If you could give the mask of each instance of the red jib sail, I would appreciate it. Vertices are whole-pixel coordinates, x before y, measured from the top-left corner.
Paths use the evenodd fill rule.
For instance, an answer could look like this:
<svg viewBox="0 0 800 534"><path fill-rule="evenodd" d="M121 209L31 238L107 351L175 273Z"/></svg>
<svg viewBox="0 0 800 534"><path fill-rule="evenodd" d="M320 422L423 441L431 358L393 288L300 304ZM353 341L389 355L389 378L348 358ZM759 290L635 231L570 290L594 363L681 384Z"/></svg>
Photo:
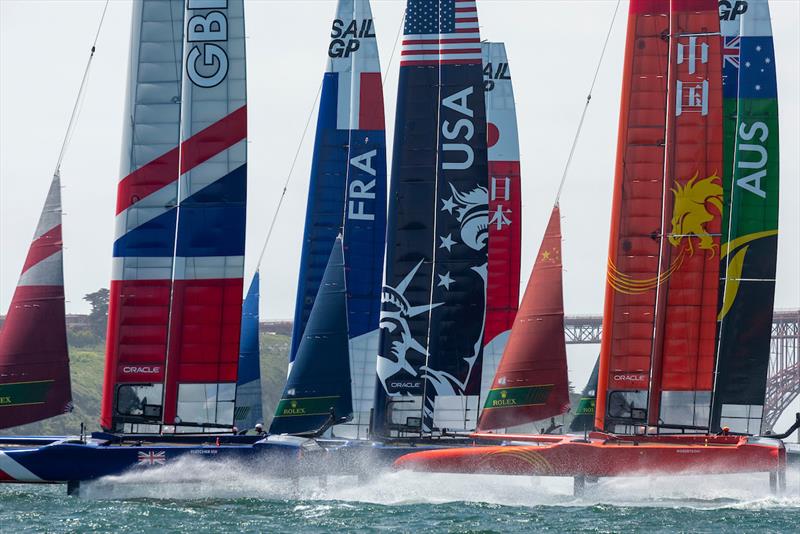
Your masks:
<svg viewBox="0 0 800 534"><path fill-rule="evenodd" d="M15 292L0 334L0 429L38 421L70 411L72 407L65 319L65 304L63 280L60 179L57 172L53 178L47 198Z"/></svg>
<svg viewBox="0 0 800 534"><path fill-rule="evenodd" d="M527 287L480 419L478 427L481 431L514 426L555 416L565 412L569 407L568 384L563 304L560 215L559 207L555 206L553 210Z"/></svg>

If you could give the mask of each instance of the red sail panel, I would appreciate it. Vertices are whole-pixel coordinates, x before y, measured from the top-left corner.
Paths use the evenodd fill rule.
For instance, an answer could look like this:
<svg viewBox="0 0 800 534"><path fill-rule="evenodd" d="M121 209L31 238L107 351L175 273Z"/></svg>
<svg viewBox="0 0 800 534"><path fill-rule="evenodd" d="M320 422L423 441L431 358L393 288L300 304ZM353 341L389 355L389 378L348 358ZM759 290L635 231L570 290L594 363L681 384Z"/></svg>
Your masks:
<svg viewBox="0 0 800 534"><path fill-rule="evenodd" d="M7 428L37 421L67 412L72 409L69 365L65 320L65 302L63 280L60 181L57 173L53 178L47 199L43 210L16 289L0 334L0 428Z"/></svg>
<svg viewBox="0 0 800 534"><path fill-rule="evenodd" d="M479 422L478 429L482 431L519 425L564 413L569 407L568 381L564 324L561 247L560 211L557 205L553 210L526 290L524 295Z"/></svg>
<svg viewBox="0 0 800 534"><path fill-rule="evenodd" d="M659 268L659 237L662 227L661 217L664 164L664 144L667 95L667 70L669 19L669 0L632 0L630 4L624 65L616 167L613 194L607 282L606 288L595 426L601 428L611 425L607 411L623 425L633 421L634 409L645 408L650 369L655 302Z"/></svg>
<svg viewBox="0 0 800 534"><path fill-rule="evenodd" d="M720 242L723 194L722 181L723 150L722 71L720 27L717 2L713 0L673 0L671 4L671 42L669 80L670 94L667 113L667 144L661 267L660 275L664 280L659 289L649 408L649 424L686 427L706 427L708 423L714 370Z"/></svg>

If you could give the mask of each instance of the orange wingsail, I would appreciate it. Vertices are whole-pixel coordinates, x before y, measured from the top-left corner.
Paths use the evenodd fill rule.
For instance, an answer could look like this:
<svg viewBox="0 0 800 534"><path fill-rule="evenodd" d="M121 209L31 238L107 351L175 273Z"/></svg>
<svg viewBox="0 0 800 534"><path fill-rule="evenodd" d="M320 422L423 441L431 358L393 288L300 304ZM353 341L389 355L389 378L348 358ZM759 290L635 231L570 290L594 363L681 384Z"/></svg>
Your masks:
<svg viewBox="0 0 800 534"><path fill-rule="evenodd" d="M555 416L565 412L569 407L566 349L564 334L564 315L562 281L560 210L556 205L553 210L527 287L491 388L487 396L478 426L479 431L510 427Z"/></svg>

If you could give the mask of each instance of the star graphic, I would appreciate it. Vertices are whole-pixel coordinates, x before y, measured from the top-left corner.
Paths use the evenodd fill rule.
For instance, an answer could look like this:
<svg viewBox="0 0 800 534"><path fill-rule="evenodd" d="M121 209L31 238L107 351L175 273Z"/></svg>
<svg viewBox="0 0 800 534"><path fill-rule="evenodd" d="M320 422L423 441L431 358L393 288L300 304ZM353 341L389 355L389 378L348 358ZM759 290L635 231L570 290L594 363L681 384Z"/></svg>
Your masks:
<svg viewBox="0 0 800 534"><path fill-rule="evenodd" d="M762 47L759 45L758 45L755 47L756 51L761 51Z"/></svg>
<svg viewBox="0 0 800 534"><path fill-rule="evenodd" d="M456 242L452 240L452 234L448 234L447 236L443 237L440 236L441 242L441 244L439 248L446 248L448 252L451 252L451 248Z"/></svg>
<svg viewBox="0 0 800 534"><path fill-rule="evenodd" d="M453 210L456 206L456 205L453 201L452 195L450 198L446 199L441 199L443 203L442 211L448 211L452 216Z"/></svg>
<svg viewBox="0 0 800 534"><path fill-rule="evenodd" d="M542 260L549 260L550 258L550 252L548 251L544 251L542 254Z"/></svg>
<svg viewBox="0 0 800 534"><path fill-rule="evenodd" d="M765 63L769 64L771 62L771 58L767 57L766 59L765 57Z"/></svg>
<svg viewBox="0 0 800 534"><path fill-rule="evenodd" d="M438 285L437 283L437 287L445 287L448 291L450 288L450 284L454 282L454 280L450 277L450 273L449 271L443 275L437 275L440 279Z"/></svg>
<svg viewBox="0 0 800 534"><path fill-rule="evenodd" d="M749 68L751 65L751 64L748 60L746 63L745 61L745 66Z"/></svg>

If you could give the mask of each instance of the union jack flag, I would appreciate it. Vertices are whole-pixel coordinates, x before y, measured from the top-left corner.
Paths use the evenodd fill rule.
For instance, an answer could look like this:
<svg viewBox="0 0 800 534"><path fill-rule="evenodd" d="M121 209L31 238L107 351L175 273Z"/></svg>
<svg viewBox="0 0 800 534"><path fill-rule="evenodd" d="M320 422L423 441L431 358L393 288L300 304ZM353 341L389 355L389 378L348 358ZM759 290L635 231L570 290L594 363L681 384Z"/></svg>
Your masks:
<svg viewBox="0 0 800 534"><path fill-rule="evenodd" d="M407 5L401 66L448 64L480 64L482 60L477 9L475 0L409 0Z"/></svg>
<svg viewBox="0 0 800 534"><path fill-rule="evenodd" d="M723 44L723 53L724 61L738 69L740 65L740 48L741 36L736 36L734 37L724 37Z"/></svg>
<svg viewBox="0 0 800 534"><path fill-rule="evenodd" d="M165 451L157 451L159 452L152 451L146 452L138 451L138 463L146 465L164 465L166 461Z"/></svg>

